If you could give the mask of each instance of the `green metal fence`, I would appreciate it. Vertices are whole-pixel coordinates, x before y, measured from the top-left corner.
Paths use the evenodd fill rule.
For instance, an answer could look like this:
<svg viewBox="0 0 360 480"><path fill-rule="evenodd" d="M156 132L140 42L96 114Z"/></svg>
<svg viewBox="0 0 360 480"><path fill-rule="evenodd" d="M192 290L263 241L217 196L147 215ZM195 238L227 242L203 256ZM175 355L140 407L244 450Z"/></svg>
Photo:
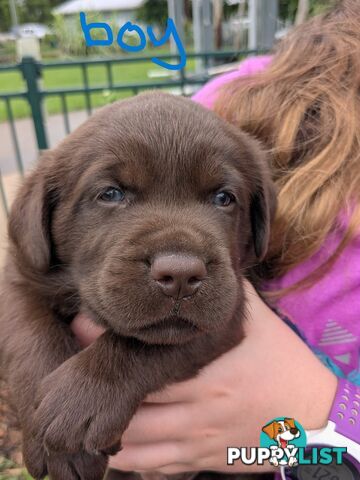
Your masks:
<svg viewBox="0 0 360 480"><path fill-rule="evenodd" d="M70 133L69 109L67 100L69 96L81 94L85 97L85 107L88 117L93 112L92 95L107 90L111 92L129 91L134 95L143 90L150 89L162 89L177 88L183 95L187 86L202 86L210 77L207 67L213 62L230 61L240 59L250 54L255 54L260 52L248 51L207 52L199 54L192 53L187 55L188 60L193 59L202 59L205 67L203 73L199 74L184 69L177 73L172 73L170 78L136 83L114 82L113 67L119 63L124 70L129 63L149 62L149 69L152 64L150 56L136 56L132 57L89 59L49 62L38 62L30 57L25 57L20 64L12 65L0 65L0 85L2 73L11 71L20 72L24 80L25 87L22 91L10 92L0 92L0 101L5 105L6 119L9 125L16 165L20 174L24 174L24 166L12 105L13 99L22 99L29 105L35 133L37 146L40 151L49 147L43 106L45 98L58 97L60 101L64 124L65 133ZM77 87L51 89L42 87L40 80L49 69L66 69L76 67L81 71L82 85ZM89 78L89 69L93 66L99 66L105 69L106 75L106 82L102 84L90 85ZM6 198L0 170L0 200L6 209ZM157 58L172 62L178 61L178 57L170 55L157 55Z"/></svg>

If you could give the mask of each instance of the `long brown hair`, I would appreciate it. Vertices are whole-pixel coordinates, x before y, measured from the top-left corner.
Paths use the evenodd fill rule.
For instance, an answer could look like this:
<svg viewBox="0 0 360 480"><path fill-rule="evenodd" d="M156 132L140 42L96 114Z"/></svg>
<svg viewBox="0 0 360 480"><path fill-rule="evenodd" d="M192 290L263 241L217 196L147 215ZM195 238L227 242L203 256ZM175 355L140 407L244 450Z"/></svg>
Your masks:
<svg viewBox="0 0 360 480"><path fill-rule="evenodd" d="M336 226L340 215L348 215L350 220L341 242L332 256L306 281L295 287L311 284L324 274L357 232L360 225L360 2L353 0L344 0L330 12L314 18L290 32L278 46L270 65L265 71L250 78L236 80L224 86L216 102L215 109L221 116L258 138L270 152L274 178L278 189L278 211L273 227L269 251L265 263L267 275L271 277L281 276L316 252L329 234Z"/></svg>

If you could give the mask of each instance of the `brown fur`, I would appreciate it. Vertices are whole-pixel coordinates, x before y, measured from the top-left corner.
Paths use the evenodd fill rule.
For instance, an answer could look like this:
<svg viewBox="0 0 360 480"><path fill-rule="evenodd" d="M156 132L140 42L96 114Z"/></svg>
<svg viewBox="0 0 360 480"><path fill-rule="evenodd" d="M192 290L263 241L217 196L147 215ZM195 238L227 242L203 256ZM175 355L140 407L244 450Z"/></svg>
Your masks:
<svg viewBox="0 0 360 480"><path fill-rule="evenodd" d="M30 473L39 480L48 473L52 480L97 480L103 478L108 454L119 450L122 433L146 395L174 382L193 377L204 366L239 342L241 338L245 303L242 279L249 266L264 257L268 243L270 222L275 203L270 176L258 143L191 101L159 93L151 93L111 105L99 111L55 149L44 154L33 173L27 178L13 206L9 223L10 248L2 292L0 318L0 352L24 434L24 458ZM158 253L190 254L203 260L207 269L206 279L194 296L178 301L164 295L149 275L149 265ZM81 310L108 330L95 343L81 352L68 323ZM121 185L127 196L123 203L106 204L97 198L106 186ZM231 190L238 200L229 207L214 206L213 193L219 190Z"/></svg>

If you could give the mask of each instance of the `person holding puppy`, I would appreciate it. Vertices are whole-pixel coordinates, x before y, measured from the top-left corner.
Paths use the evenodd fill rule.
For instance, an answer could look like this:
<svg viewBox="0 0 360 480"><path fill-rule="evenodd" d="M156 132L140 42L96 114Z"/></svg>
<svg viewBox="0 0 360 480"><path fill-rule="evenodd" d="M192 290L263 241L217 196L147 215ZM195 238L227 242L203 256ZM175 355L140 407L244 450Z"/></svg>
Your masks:
<svg viewBox="0 0 360 480"><path fill-rule="evenodd" d="M261 425L278 416L291 415L308 430L320 429L326 425L338 387L338 378L348 378L349 382L360 385L359 359L360 341L360 76L360 7L355 0L344 0L328 14L314 18L288 34L277 47L274 56L246 60L236 72L219 77L199 91L193 99L214 110L222 117L256 137L268 150L278 193L278 211L272 230L270 248L260 270L264 295L272 309L262 301L252 286L248 285L249 316L244 342L206 367L198 377L150 396L132 420L123 438L123 450L110 461L111 466L122 470L153 471L169 474L191 471L210 470L232 473L268 470L257 466L247 467L239 462L230 467L226 463L226 446L258 446ZM81 315L73 322L73 329L85 346L102 333ZM290 320L284 323L274 309Z"/></svg>

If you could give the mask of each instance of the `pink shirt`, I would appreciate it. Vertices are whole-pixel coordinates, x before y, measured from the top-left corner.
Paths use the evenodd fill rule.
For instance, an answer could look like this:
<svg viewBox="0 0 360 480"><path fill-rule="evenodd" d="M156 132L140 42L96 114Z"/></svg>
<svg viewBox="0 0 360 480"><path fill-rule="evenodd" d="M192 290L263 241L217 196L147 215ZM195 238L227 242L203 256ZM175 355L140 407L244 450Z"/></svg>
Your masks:
<svg viewBox="0 0 360 480"><path fill-rule="evenodd" d="M310 288L286 295L276 305L299 329L311 345L328 356L340 370L336 373L347 375L351 381L360 385L360 364L359 360L360 348L360 235L346 248L331 269L323 278ZM217 77L202 88L192 98L208 108L212 108L220 87L237 78L254 74L264 69L271 61L271 56L251 57L241 63L237 70ZM270 283L270 288L282 288L290 286L300 279L304 278L324 262L332 253L343 237L346 226L346 222L329 236L320 250L309 259L293 269L282 277Z"/></svg>

